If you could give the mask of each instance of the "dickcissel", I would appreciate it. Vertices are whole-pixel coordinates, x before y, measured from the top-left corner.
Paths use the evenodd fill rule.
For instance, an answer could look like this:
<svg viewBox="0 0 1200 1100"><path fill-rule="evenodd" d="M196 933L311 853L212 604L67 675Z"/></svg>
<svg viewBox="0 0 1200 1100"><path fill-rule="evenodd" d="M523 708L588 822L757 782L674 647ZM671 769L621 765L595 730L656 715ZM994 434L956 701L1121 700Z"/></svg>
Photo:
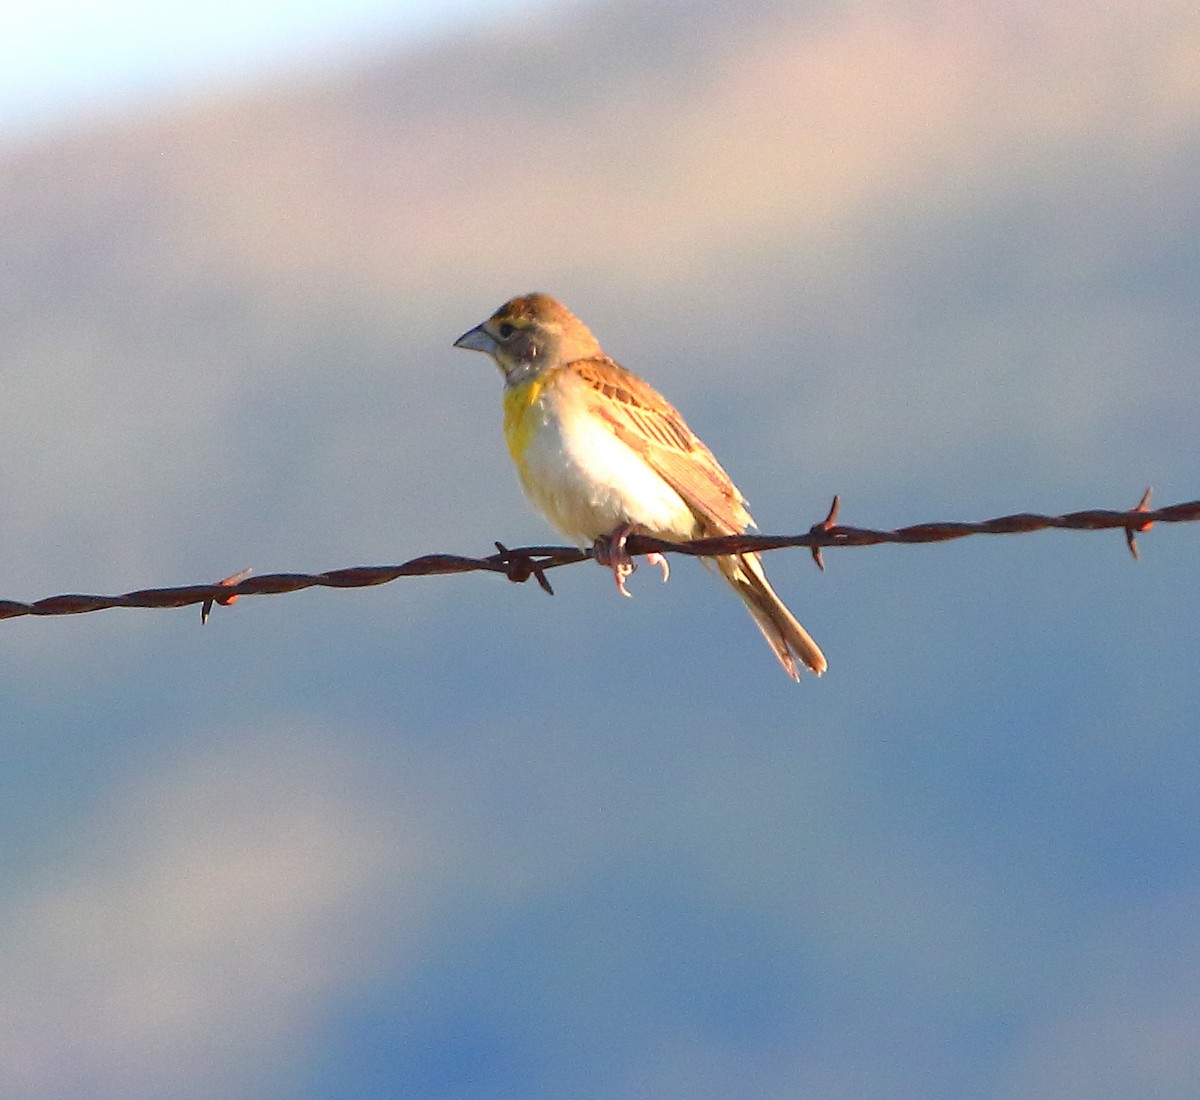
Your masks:
<svg viewBox="0 0 1200 1100"><path fill-rule="evenodd" d="M592 546L596 560L612 568L621 592L633 565L624 543L635 532L673 541L743 533L753 523L742 496L728 475L671 404L646 383L606 356L587 327L554 298L537 293L514 298L455 342L456 347L484 352L494 360L504 376L504 433L525 494L558 531L581 547ZM771 588L757 553L712 558L718 570L745 604L786 672L798 680L797 659L819 676L828 666L822 651ZM668 572L665 560L653 554L654 561Z"/></svg>

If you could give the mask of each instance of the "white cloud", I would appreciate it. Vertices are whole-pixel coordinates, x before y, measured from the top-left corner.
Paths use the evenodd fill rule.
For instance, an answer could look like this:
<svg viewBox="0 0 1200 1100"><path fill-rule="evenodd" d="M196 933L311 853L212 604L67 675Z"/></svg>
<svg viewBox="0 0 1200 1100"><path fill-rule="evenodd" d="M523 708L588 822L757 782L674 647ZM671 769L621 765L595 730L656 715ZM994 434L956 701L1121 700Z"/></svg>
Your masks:
<svg viewBox="0 0 1200 1100"><path fill-rule="evenodd" d="M223 738L221 747L170 763L130 784L85 831L66 840L67 854L12 896L0 918L0 1021L0 1093L27 1097L251 1094L280 1067L327 999L360 983L384 948L389 954L412 938L429 896L428 849L418 826L385 804L349 755L334 748L346 731L281 729ZM198 731L196 741L212 741L212 731Z"/></svg>

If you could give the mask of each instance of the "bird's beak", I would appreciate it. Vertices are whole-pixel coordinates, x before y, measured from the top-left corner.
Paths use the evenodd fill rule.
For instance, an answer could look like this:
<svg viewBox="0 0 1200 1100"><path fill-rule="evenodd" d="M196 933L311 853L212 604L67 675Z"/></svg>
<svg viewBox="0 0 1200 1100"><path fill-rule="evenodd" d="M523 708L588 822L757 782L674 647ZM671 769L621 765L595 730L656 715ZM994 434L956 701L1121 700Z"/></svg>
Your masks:
<svg viewBox="0 0 1200 1100"><path fill-rule="evenodd" d="M498 346L494 338L480 325L464 333L454 342L454 346L460 348L479 351L490 355L494 354Z"/></svg>

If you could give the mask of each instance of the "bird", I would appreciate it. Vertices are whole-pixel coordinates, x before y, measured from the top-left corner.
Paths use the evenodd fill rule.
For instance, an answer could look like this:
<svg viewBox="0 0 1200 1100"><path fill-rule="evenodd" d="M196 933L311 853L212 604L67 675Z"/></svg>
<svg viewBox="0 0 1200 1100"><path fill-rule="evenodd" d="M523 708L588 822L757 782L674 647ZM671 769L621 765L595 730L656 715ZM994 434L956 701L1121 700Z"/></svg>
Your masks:
<svg viewBox="0 0 1200 1100"><path fill-rule="evenodd" d="M508 300L486 320L461 335L453 346L490 355L504 377L504 435L525 494L555 529L612 570L620 593L630 595L624 583L635 567L625 545L632 533L678 542L744 533L753 523L744 497L708 448L688 426L678 411L650 385L606 355L588 327L556 299L542 293L529 293ZM820 648L772 589L757 553L741 553L709 559L744 603L785 671L795 681L800 676L797 660L819 677L828 666ZM670 568L659 554L646 559L662 568L665 582Z"/></svg>

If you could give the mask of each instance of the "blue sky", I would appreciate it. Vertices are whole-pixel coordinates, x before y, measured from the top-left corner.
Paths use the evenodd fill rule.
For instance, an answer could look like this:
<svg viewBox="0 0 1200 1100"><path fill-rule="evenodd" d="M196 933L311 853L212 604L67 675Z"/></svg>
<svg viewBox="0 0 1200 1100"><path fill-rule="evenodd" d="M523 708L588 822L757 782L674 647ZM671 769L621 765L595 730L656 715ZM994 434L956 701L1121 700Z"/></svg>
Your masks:
<svg viewBox="0 0 1200 1100"><path fill-rule="evenodd" d="M26 129L61 117L208 82L233 79L274 67L292 65L388 39L414 40L524 6L520 0L219 0L203 4L183 4L168 0L112 0L101 5L84 0L49 0L43 3L15 5L6 13L0 51L0 119L5 130Z"/></svg>

